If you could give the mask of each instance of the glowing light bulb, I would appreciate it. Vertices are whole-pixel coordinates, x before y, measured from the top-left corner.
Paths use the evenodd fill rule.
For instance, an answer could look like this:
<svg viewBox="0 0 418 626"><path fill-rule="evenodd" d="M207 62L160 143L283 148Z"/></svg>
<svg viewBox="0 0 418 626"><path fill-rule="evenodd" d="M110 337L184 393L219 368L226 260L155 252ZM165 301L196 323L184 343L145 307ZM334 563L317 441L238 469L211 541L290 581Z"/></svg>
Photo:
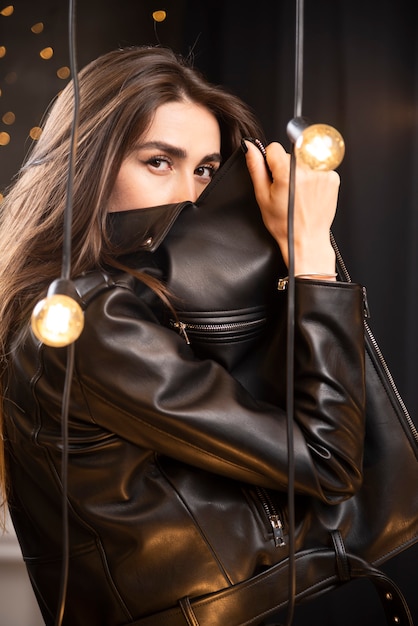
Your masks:
<svg viewBox="0 0 418 626"><path fill-rule="evenodd" d="M295 145L295 154L297 159L299 159L311 168L315 170L329 171L335 169L342 162L345 152L345 143L340 133L334 127L324 124L308 124L304 118L294 118L288 125L288 133Z"/></svg>
<svg viewBox="0 0 418 626"><path fill-rule="evenodd" d="M296 158L300 158L305 164L315 170L333 170L342 162L345 151L345 146L344 141L340 133L334 127L324 124L314 124L306 128L297 139L295 145L295 150Z"/></svg>
<svg viewBox="0 0 418 626"><path fill-rule="evenodd" d="M68 294L68 289L62 289L63 285L67 288L66 281L56 280L51 286L46 297L38 303L34 308L31 319L31 324L33 332L38 339L47 345L54 347L64 347L75 341L80 335L84 326L84 314L78 302ZM59 293L59 291L67 291L67 293Z"/></svg>

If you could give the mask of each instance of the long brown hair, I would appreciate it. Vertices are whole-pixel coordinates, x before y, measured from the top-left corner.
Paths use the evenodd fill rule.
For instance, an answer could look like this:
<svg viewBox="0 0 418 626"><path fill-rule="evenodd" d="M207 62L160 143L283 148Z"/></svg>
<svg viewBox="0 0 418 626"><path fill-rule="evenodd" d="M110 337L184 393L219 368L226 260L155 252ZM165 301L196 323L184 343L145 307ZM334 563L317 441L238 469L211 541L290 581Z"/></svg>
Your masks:
<svg viewBox="0 0 418 626"><path fill-rule="evenodd" d="M74 184L72 238L72 272L75 276L86 270L111 262L112 253L106 231L106 216L108 199L123 159L146 130L157 107L165 103L187 99L204 106L214 114L221 128L221 153L226 160L238 145L243 136L261 136L261 130L250 109L238 98L223 89L211 84L185 59L163 47L132 47L109 52L87 65L79 74L80 104ZM54 279L61 275L63 224L68 172L69 145L73 112L73 85L69 83L49 111L40 140L33 147L1 206L0 237L2 252L0 263L0 342L1 356L0 387L6 368L12 339L28 321L34 305ZM0 435L0 493L6 500L3 441Z"/></svg>

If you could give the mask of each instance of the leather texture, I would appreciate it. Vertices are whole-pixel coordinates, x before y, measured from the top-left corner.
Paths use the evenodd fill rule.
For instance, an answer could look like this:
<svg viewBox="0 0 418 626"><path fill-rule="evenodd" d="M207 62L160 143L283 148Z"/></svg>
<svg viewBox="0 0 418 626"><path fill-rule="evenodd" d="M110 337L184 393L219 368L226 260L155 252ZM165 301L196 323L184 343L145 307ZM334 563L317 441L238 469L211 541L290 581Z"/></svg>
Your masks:
<svg viewBox="0 0 418 626"><path fill-rule="evenodd" d="M285 400L286 293L276 291L277 278L286 272L278 248L263 226L242 154L238 151L222 168L197 202L109 215L109 226L120 258L131 267L165 280L174 295L175 317L152 292L131 274L110 269L93 271L74 281L85 312L85 329L76 343L69 423L69 504L70 566L64 624L97 626L152 625L237 626L259 624L288 600L287 462ZM295 316L295 452L297 599L302 601L368 570L418 540L418 497L416 493L417 440L364 329L363 289L357 284L297 280ZM47 626L53 626L59 593L62 551L61 486L61 402L67 350L44 347L29 333L14 351L8 389L7 428L8 465L11 477L11 513L31 580ZM367 571L387 589L396 587L371 569ZM396 612L410 618L399 592ZM359 453L366 437L365 458Z"/></svg>

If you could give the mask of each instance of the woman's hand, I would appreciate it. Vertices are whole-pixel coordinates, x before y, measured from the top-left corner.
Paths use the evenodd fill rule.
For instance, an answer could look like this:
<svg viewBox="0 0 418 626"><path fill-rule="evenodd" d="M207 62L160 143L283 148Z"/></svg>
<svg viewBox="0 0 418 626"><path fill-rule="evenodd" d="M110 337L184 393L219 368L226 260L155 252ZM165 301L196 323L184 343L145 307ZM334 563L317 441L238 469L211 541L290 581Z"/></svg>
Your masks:
<svg viewBox="0 0 418 626"><path fill-rule="evenodd" d="M335 171L325 172L312 170L306 166L298 164L296 170L296 180L294 223L295 275L314 274L333 275L335 271L335 254L330 241L330 229L335 215L340 181L339 175ZM278 142L271 143L266 149L266 156L273 180L270 177L260 150L249 141L245 141L248 150L246 154L247 165L254 187L256 198L261 210L263 220L267 228L279 244L284 260L288 266L288 251L287 230L290 156Z"/></svg>

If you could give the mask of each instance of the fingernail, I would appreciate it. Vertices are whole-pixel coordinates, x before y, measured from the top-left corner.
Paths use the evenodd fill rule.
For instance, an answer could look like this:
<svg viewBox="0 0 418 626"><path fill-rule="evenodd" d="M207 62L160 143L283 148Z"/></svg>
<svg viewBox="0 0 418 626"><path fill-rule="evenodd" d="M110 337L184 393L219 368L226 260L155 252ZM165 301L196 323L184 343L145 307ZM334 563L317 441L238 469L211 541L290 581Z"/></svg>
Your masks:
<svg viewBox="0 0 418 626"><path fill-rule="evenodd" d="M241 147L245 155L248 151L248 145L247 147L246 143L244 139L241 139Z"/></svg>

